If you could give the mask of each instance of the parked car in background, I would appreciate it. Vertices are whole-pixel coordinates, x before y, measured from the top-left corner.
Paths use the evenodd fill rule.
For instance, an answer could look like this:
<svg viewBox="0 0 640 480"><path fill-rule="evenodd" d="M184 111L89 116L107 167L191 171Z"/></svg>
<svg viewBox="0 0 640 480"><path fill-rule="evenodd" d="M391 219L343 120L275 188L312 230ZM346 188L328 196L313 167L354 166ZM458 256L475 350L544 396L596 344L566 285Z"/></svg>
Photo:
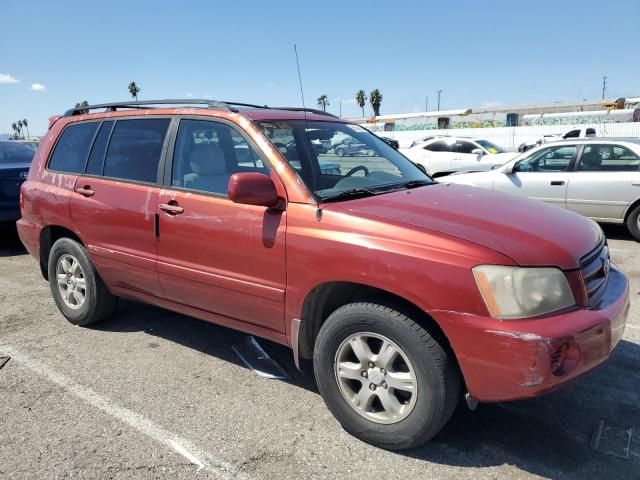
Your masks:
<svg viewBox="0 0 640 480"><path fill-rule="evenodd" d="M550 143L567 139L578 138L591 138L596 136L596 132L594 128L588 127L582 128L572 129L563 134L549 134L542 137L535 142L531 143L523 142L518 148L518 152L524 152L539 145Z"/></svg>
<svg viewBox="0 0 640 480"><path fill-rule="evenodd" d="M622 337L629 308L628 278L611 263L602 229L584 217L534 201L479 189L434 182L401 154L366 129L325 113L188 99L107 104L70 109L64 116L53 119L22 188L22 218L17 222L20 238L39 266L59 310L72 324L86 326L110 317L118 297L145 302L256 335L292 347L295 363L312 358L317 387L328 408L347 431L374 445L390 449L412 448L429 440L446 424L464 394L471 407L478 401L497 402L534 397L561 387L607 360ZM311 144L315 140L342 138L375 156L330 157L339 169L323 170ZM292 138L297 144L283 155L278 145Z"/></svg>
<svg viewBox="0 0 640 480"><path fill-rule="evenodd" d="M498 169L488 172L454 175L447 178L447 182L476 186L537 199L571 210L603 223L624 223L636 240L640 241L640 139L630 138L586 138L578 140L568 140L540 146Z"/></svg>
<svg viewBox="0 0 640 480"><path fill-rule="evenodd" d="M358 140L352 137L347 137L342 139L337 143L333 144L332 148L335 155L340 157L345 156L364 155L368 155L370 156L374 154L374 151L365 144Z"/></svg>
<svg viewBox="0 0 640 480"><path fill-rule="evenodd" d="M379 136L383 141L391 146L395 149L398 150L399 148L399 144L398 140L389 137L383 136Z"/></svg>
<svg viewBox="0 0 640 480"><path fill-rule="evenodd" d="M35 149L27 143L14 141L0 141L0 222L16 221L20 218L19 199L19 194L22 183L26 180L32 159L35 153Z"/></svg>
<svg viewBox="0 0 640 480"><path fill-rule="evenodd" d="M441 137L432 137L407 149L400 149L401 152L420 167L428 174L437 177L460 171L486 171L503 164L520 154L513 152L506 152L500 147L485 139L447 136Z"/></svg>

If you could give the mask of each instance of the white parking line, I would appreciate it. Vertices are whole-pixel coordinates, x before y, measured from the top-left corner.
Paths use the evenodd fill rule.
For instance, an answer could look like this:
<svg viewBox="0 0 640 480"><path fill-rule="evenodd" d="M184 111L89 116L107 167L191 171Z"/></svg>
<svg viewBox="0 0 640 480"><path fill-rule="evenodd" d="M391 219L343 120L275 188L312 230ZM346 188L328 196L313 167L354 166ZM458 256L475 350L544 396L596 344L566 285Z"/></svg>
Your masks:
<svg viewBox="0 0 640 480"><path fill-rule="evenodd" d="M10 355L12 359L59 386L94 407L128 425L159 443L164 444L184 457L200 469L204 469L221 479L250 479L247 475L240 471L232 464L202 450L193 444L158 425L138 413L118 405L109 399L100 395L91 389L83 386L62 374L52 369L33 357L11 346L5 345L0 348L4 354Z"/></svg>

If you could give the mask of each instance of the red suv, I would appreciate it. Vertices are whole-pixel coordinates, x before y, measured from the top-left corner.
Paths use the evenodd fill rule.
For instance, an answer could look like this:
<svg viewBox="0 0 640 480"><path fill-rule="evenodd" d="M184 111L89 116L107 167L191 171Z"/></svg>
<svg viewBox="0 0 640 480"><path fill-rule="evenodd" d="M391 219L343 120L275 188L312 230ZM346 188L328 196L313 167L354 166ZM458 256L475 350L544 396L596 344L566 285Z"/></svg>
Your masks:
<svg viewBox="0 0 640 480"><path fill-rule="evenodd" d="M257 335L291 347L297 365L300 358L312 359L318 387L325 403L345 429L367 442L389 449L411 448L432 438L449 419L463 393L469 404L523 399L551 391L607 360L622 336L629 305L628 280L610 261L604 234L596 223L565 210L525 199L473 188L434 182L400 153L364 128L318 111L205 101L160 101L99 105L71 110L62 117L53 117L21 191L20 238L38 263L61 313L74 325L89 325L109 317L118 297L138 300ZM314 144L362 143L370 156L341 157L331 150L321 153Z"/></svg>

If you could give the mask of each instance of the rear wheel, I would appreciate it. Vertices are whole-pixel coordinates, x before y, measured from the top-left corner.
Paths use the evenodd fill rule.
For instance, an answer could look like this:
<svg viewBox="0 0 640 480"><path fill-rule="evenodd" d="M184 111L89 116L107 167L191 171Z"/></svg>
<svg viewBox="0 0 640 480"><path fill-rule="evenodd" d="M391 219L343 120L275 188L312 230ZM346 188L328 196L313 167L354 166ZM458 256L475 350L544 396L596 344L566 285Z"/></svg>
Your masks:
<svg viewBox="0 0 640 480"><path fill-rule="evenodd" d="M111 314L115 306L116 298L108 290L102 281L91 262L84 247L74 240L67 238L61 238L54 243L49 256L48 273L51 292L58 308L68 321L76 325L84 326L99 322Z"/></svg>
<svg viewBox="0 0 640 480"><path fill-rule="evenodd" d="M345 154L345 150L343 148L339 148L336 150L336 154L340 157L343 157Z"/></svg>
<svg viewBox="0 0 640 480"><path fill-rule="evenodd" d="M456 406L461 390L460 376L451 353L439 343L424 329L409 317L394 309L376 303L354 303L342 307L331 314L320 330L314 351L314 370L320 392L330 410L347 431L364 441L383 448L397 450L415 447L429 440L438 433L451 416Z"/></svg>
<svg viewBox="0 0 640 480"><path fill-rule="evenodd" d="M629 214L627 218L626 225L629 231L636 241L640 241L640 205L637 205Z"/></svg>

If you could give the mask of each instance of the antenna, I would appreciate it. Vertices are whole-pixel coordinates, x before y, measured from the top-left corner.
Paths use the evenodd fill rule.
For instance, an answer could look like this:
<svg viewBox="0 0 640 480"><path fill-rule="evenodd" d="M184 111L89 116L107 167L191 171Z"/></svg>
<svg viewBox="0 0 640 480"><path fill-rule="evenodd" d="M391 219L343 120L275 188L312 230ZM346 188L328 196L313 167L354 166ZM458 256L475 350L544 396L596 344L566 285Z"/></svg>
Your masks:
<svg viewBox="0 0 640 480"><path fill-rule="evenodd" d="M305 123L306 121L306 107L304 97L303 86L301 76L299 61L297 49L297 45L295 43L294 45L294 49L296 61L297 69L298 76L302 102L303 109L305 109Z"/></svg>

